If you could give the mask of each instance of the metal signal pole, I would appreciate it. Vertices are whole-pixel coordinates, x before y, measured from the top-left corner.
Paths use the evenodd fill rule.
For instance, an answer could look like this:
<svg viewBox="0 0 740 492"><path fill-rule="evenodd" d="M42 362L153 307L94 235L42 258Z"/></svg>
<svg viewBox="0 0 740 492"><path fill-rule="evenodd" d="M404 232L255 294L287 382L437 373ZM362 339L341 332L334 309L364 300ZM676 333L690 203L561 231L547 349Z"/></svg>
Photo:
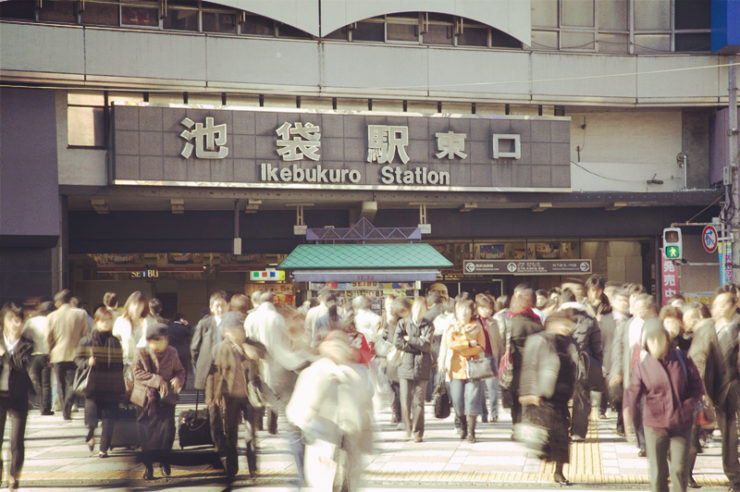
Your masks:
<svg viewBox="0 0 740 492"><path fill-rule="evenodd" d="M738 170L738 111L737 100L738 88L736 64L735 56L730 56L728 62L728 85L729 97L728 102L729 124L728 133L729 143L728 147L729 153L729 171L731 175L732 188L729 196L731 206L729 210L730 215L729 228L732 235L732 282L736 283L740 281L740 174Z"/></svg>

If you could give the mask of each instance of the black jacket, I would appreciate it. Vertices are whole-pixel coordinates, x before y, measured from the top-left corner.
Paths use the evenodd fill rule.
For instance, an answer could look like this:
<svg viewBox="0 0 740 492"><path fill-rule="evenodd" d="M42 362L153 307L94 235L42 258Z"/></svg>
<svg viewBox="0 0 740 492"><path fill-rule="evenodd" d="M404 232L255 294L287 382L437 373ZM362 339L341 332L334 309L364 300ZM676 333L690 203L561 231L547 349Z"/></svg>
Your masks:
<svg viewBox="0 0 740 492"><path fill-rule="evenodd" d="M398 379L419 380L428 380L431 374L432 362L431 348L434 325L423 317L418 323L413 321L409 317L398 321L393 339L394 346L401 351L400 362L398 369ZM408 335L408 341L403 339Z"/></svg>
<svg viewBox="0 0 740 492"><path fill-rule="evenodd" d="M82 338L75 358L75 362L78 368L87 368L91 356L95 357L95 364L91 370L92 388L89 398L118 401L125 392L125 388L123 376L123 364L121 343L111 332L101 332L95 329L90 335Z"/></svg>
<svg viewBox="0 0 740 492"><path fill-rule="evenodd" d="M513 364L513 376L510 390L518 394L523 360L524 347L528 337L543 330L542 324L531 317L523 314L517 315L509 319L507 313L503 344L505 344L505 336L510 336L510 347Z"/></svg>
<svg viewBox="0 0 740 492"><path fill-rule="evenodd" d="M0 335L0 346L4 348L4 353L0 358L0 373L6 370L10 370L8 382L9 392L0 392L0 407L7 409L12 409L23 412L27 412L29 407L29 393L33 391L31 381L27 371L30 363L33 347L33 343L29 338L22 336L17 343L12 354L8 352L5 343L4 337Z"/></svg>

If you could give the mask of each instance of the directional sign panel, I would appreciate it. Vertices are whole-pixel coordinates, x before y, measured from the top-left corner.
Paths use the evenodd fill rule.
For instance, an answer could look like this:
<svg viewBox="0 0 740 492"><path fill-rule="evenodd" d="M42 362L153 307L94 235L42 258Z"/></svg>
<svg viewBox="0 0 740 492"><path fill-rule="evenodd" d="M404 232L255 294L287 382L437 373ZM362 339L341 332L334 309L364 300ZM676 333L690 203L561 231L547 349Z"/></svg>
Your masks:
<svg viewBox="0 0 740 492"><path fill-rule="evenodd" d="M548 275L579 274L592 274L592 265L590 259L573 259L571 260L464 260L463 265L463 270L466 275Z"/></svg>

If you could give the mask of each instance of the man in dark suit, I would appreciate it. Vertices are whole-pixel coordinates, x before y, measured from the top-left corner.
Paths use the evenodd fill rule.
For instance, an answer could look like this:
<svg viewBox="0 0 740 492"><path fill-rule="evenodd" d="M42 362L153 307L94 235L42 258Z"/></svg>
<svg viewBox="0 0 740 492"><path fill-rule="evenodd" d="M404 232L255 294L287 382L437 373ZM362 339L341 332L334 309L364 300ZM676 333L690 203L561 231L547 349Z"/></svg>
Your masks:
<svg viewBox="0 0 740 492"><path fill-rule="evenodd" d="M25 453L24 444L25 433L29 404L28 396L32 386L27 370L30 363L33 346L33 342L27 338L21 335L23 324L23 309L13 303L7 303L0 312L0 323L2 323L2 335L0 335L0 445L2 444L6 418L10 417L11 427L10 444L11 454L10 471L8 479L8 489L17 490ZM2 462L0 458L0 478L2 475Z"/></svg>
<svg viewBox="0 0 740 492"><path fill-rule="evenodd" d="M221 412L214 399L213 377L211 370L213 360L212 353L214 347L223 340L220 330L221 318L227 307L226 292L218 291L211 295L209 303L210 314L200 320L196 327L190 347L193 361L195 365L194 386L196 390L205 390L205 399L209 415L211 436L218 451L223 453L224 447L224 438Z"/></svg>
<svg viewBox="0 0 740 492"><path fill-rule="evenodd" d="M740 491L740 462L738 458L738 442L737 413L740 406L740 375L738 369L738 339L740 335L740 318L736 311L737 298L733 292L718 293L713 302L711 310L715 326L716 344L711 334L696 333L691 347L696 362L696 353L700 351L705 353L703 361L700 357L697 365L704 363L705 367L704 377L705 383L710 383L706 388L708 394L716 406L717 420L722 436L722 461L724 471L734 491ZM693 345L699 343L695 351Z"/></svg>

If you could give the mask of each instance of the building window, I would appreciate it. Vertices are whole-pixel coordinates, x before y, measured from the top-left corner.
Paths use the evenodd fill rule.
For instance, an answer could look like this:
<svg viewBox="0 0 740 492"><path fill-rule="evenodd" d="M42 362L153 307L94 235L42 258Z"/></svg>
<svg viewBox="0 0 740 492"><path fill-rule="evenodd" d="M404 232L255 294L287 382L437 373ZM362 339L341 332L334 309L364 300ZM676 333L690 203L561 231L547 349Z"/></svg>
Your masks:
<svg viewBox="0 0 740 492"><path fill-rule="evenodd" d="M39 11L39 21L45 21L58 22L73 23L77 22L76 2L72 0L48 0L42 3L42 7Z"/></svg>
<svg viewBox="0 0 740 492"><path fill-rule="evenodd" d="M460 24L460 32L458 38L458 44L465 46L474 46L487 47L489 44L489 34L491 30L487 26L464 19L461 19Z"/></svg>
<svg viewBox="0 0 740 492"><path fill-rule="evenodd" d="M277 35L281 37L292 38L306 39L310 39L313 37L305 32L301 30L285 24L279 23L277 25Z"/></svg>
<svg viewBox="0 0 740 492"><path fill-rule="evenodd" d="M396 14L386 16L386 32L388 41L405 41L419 43L419 27L420 23L419 14Z"/></svg>
<svg viewBox="0 0 740 492"><path fill-rule="evenodd" d="M121 4L121 25L152 27L159 27L159 2L153 1L131 1L127 0Z"/></svg>
<svg viewBox="0 0 740 492"><path fill-rule="evenodd" d="M69 92L68 97L67 124L68 136L68 146L73 147L104 148L106 144L105 131L105 95L101 93L81 93Z"/></svg>
<svg viewBox="0 0 740 492"><path fill-rule="evenodd" d="M229 33L236 34L238 22L236 13L230 12L224 12L203 10L202 15L202 29L204 32L225 33Z"/></svg>
<svg viewBox="0 0 740 492"><path fill-rule="evenodd" d="M251 35L264 36L275 36L275 27L272 20L261 16L251 15L246 15L244 19L244 24L242 28L242 33Z"/></svg>
<svg viewBox="0 0 740 492"><path fill-rule="evenodd" d="M197 1L180 1L168 0L167 5L166 16L164 19L164 28L168 29L190 31L199 31L199 13Z"/></svg>
<svg viewBox="0 0 740 492"><path fill-rule="evenodd" d="M424 33L422 34L423 42L426 44L450 45L455 44L456 30L456 19L451 16L440 14L430 14L426 14Z"/></svg>
<svg viewBox="0 0 740 492"><path fill-rule="evenodd" d="M12 0L8 1L0 2L0 18L5 19L35 20L36 16L34 3L27 0Z"/></svg>
<svg viewBox="0 0 740 492"><path fill-rule="evenodd" d="M354 27L351 31L351 39L354 41L376 41L381 42L385 41L385 26L383 18L373 18L358 22L354 24Z"/></svg>
<svg viewBox="0 0 740 492"><path fill-rule="evenodd" d="M119 26L119 13L120 7L118 1L88 1L84 3L84 9L81 13L81 24L92 25Z"/></svg>
<svg viewBox="0 0 740 492"><path fill-rule="evenodd" d="M326 36L325 35L325 39L331 39L342 40L346 41L349 39L348 32L349 34L349 30L347 27L343 27L334 31Z"/></svg>

